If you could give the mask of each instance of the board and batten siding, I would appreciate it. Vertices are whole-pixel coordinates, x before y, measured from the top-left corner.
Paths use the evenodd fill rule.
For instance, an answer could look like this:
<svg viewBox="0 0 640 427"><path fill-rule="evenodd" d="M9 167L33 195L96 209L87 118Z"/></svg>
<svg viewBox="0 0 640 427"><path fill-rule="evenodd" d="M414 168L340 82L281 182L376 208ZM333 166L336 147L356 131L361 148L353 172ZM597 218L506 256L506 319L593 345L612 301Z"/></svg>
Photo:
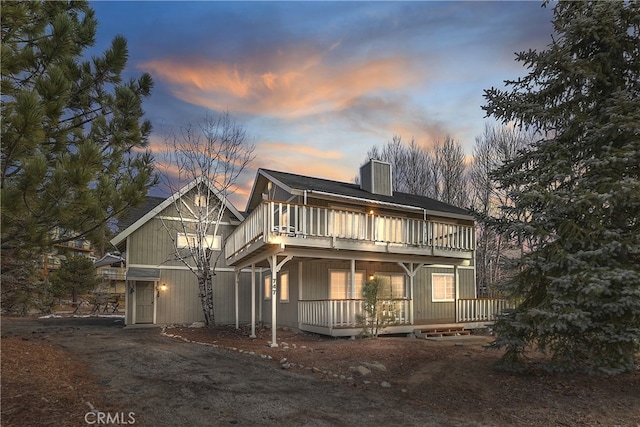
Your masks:
<svg viewBox="0 0 640 427"><path fill-rule="evenodd" d="M418 271L414 280L414 320L415 324L424 323L455 322L455 302L433 302L432 298L432 274L437 273L454 274L454 267L433 267L427 266ZM475 283L474 276L476 271L472 268L468 268L458 267L459 293L459 298L475 298Z"/></svg>
<svg viewBox="0 0 640 427"><path fill-rule="evenodd" d="M130 235L127 240L127 255L129 266L160 269L160 279L158 284L167 284L166 290L156 290L156 324L187 324L204 320L199 294L197 278L181 261L173 259L174 247L169 232L176 236L181 227L180 222L169 219L177 217L175 206L171 205L148 221ZM217 270L214 279L214 305L216 323L225 324L235 323L235 274L231 268L227 268L224 256L219 256L217 264ZM250 322L251 272L240 272L238 293L239 307L239 320L245 323ZM236 227L229 224L232 217L227 210L218 231L223 241ZM127 303L127 320L129 324L133 319L132 304ZM130 289L134 288L135 282L129 282L128 301L134 301ZM188 230L196 223L186 223ZM216 251L215 256L223 253ZM160 217L164 217L164 224Z"/></svg>

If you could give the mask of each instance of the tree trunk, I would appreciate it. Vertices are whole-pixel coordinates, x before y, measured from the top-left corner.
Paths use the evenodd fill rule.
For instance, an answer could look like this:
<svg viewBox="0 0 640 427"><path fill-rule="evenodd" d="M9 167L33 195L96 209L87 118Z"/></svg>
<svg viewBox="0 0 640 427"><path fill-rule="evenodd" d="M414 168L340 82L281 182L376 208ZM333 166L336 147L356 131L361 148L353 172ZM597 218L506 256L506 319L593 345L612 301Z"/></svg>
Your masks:
<svg viewBox="0 0 640 427"><path fill-rule="evenodd" d="M201 302L206 325L211 326L215 325L214 303L213 288L213 275L209 272L205 272L198 277L199 290L199 294Z"/></svg>

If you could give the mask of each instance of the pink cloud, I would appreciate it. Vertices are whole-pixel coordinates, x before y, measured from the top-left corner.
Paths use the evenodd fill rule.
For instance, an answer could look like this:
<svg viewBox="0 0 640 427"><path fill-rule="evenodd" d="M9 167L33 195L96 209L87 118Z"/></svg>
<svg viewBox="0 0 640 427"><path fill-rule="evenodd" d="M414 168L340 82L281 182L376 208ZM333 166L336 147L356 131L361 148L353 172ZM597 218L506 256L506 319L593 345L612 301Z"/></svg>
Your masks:
<svg viewBox="0 0 640 427"><path fill-rule="evenodd" d="M150 71L156 79L168 83L173 94L185 102L215 110L227 109L235 112L275 116L289 118L321 113L347 108L354 99L373 92L398 90L416 82L425 75L417 71L408 57L401 56L344 62L338 66L330 63L321 54L307 53L301 60L299 51L288 56L283 54L269 66L258 60L232 64L208 60L189 61L182 58L171 58L154 60L141 64L140 68Z"/></svg>
<svg viewBox="0 0 640 427"><path fill-rule="evenodd" d="M260 149L266 151L276 152L287 155L300 154L314 158L329 159L339 159L343 157L343 153L336 151L331 151L321 150L311 146L301 145L293 145L281 143L268 142L260 143Z"/></svg>

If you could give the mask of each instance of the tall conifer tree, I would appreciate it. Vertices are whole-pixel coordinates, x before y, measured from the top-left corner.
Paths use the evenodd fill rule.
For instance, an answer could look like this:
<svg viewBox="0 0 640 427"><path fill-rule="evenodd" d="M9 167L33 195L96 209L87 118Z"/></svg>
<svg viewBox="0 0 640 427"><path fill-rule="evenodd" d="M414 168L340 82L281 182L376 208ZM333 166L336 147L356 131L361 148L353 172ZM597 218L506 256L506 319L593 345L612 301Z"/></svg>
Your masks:
<svg viewBox="0 0 640 427"><path fill-rule="evenodd" d="M2 251L21 258L31 256L51 244L83 236L95 239L103 232L107 223L130 205L140 202L155 182L152 155L145 149L151 129L150 121L143 120L142 100L149 95L153 84L150 75L145 73L137 79L123 81L122 74L128 59L126 40L117 35L103 55L85 58L85 50L94 44L97 22L93 11L85 1L3 1L1 19L1 102L2 116L1 133L2 143L0 175L2 214Z"/></svg>
<svg viewBox="0 0 640 427"><path fill-rule="evenodd" d="M635 369L634 355L640 348L640 3L623 1L563 2L554 7L554 26L556 34L546 50L522 52L516 58L529 69L526 77L506 83L510 90L492 89L485 91L487 113L505 122L511 122L540 131L544 138L498 170L494 176L504 188L510 189L514 206L504 208L511 211L510 220L495 221L492 226L530 242L529 252L520 263L517 276L505 286L518 303L517 308L500 319L495 325L498 337L493 345L507 350L504 360L509 367L523 367L521 355L531 345L550 353L550 368L562 371L579 371L609 375Z"/></svg>

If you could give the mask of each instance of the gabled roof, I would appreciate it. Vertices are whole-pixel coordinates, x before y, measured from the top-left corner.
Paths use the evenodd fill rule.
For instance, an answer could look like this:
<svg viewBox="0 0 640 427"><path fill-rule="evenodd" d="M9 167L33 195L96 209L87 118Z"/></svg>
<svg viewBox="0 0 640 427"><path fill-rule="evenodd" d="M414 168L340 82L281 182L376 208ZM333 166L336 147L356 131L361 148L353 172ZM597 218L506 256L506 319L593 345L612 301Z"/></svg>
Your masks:
<svg viewBox="0 0 640 427"><path fill-rule="evenodd" d="M130 215L126 217L137 218L132 222L110 241L112 245L116 246L122 242L135 231L170 205L190 191L200 183L208 185L212 192L222 201L219 193L208 180L200 176L167 198L162 200L158 203L154 205L155 201L159 198L152 198L143 205ZM245 218L227 199L225 206L240 222ZM144 212L142 209L143 206L150 210Z"/></svg>
<svg viewBox="0 0 640 427"><path fill-rule="evenodd" d="M140 206L134 207L128 209L123 217L118 220L118 227L119 231L123 231L134 223L147 213L164 201L166 200L165 198L152 196L147 196Z"/></svg>
<svg viewBox="0 0 640 427"><path fill-rule="evenodd" d="M305 193L321 198L334 198L378 204L399 208L425 210L427 214L440 216L461 217L465 219L473 219L469 211L428 197L394 191L392 196L388 196L371 193L361 188L358 184L342 182L265 169L259 169L257 174L256 183L261 176L281 186L290 193L297 194ZM254 183L254 192L256 187ZM251 196L253 200L253 191Z"/></svg>

